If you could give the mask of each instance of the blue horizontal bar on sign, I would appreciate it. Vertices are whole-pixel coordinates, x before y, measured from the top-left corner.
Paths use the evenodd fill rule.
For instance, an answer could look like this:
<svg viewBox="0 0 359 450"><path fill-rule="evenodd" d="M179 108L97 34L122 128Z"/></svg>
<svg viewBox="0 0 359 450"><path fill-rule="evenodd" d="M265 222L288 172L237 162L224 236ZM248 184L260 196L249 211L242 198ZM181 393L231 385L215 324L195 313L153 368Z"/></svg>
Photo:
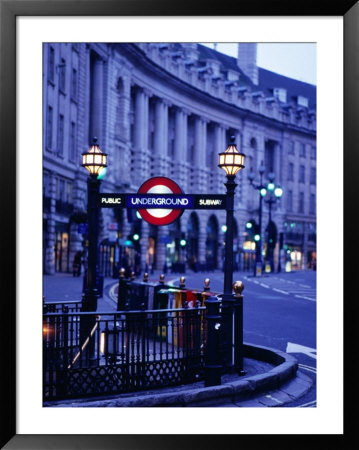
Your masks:
<svg viewBox="0 0 359 450"><path fill-rule="evenodd" d="M210 195L208 194L146 194L107 194L99 194L98 203L99 207L115 207L124 208L147 209L155 209L159 208L172 209L226 209L226 196L217 194Z"/></svg>
<svg viewBox="0 0 359 450"><path fill-rule="evenodd" d="M189 195L177 194L127 194L126 203L127 208L146 209L154 209L158 208L175 209L193 209L193 196Z"/></svg>

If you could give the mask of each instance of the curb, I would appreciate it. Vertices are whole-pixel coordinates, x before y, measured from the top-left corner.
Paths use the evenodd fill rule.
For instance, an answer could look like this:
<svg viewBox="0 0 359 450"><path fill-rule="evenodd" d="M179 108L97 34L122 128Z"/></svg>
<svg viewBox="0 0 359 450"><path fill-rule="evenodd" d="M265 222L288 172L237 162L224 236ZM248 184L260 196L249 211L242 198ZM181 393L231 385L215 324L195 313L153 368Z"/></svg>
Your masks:
<svg viewBox="0 0 359 450"><path fill-rule="evenodd" d="M180 407L213 406L225 403L229 406L234 403L238 406L281 406L286 403L302 396L311 388L313 381L308 377L298 372L298 363L295 357L286 353L267 347L243 344L243 352L245 357L273 364L274 368L267 372L233 381L216 386L187 389L179 392L154 393L132 396L118 396L104 399L80 400L68 401L56 404L50 403L43 406L86 407ZM281 400L277 400L271 395L271 391L281 389L280 396ZM257 398L262 395L262 399Z"/></svg>

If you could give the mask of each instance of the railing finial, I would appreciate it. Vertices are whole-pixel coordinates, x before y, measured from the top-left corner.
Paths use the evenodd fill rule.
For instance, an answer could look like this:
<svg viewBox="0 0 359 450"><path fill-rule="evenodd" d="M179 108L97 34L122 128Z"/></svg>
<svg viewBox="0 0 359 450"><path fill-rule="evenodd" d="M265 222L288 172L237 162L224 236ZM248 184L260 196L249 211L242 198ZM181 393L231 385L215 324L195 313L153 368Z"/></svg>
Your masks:
<svg viewBox="0 0 359 450"><path fill-rule="evenodd" d="M235 293L234 296L238 298L241 297L242 297L242 292L244 288L244 285L242 281L236 281L233 285L233 289Z"/></svg>

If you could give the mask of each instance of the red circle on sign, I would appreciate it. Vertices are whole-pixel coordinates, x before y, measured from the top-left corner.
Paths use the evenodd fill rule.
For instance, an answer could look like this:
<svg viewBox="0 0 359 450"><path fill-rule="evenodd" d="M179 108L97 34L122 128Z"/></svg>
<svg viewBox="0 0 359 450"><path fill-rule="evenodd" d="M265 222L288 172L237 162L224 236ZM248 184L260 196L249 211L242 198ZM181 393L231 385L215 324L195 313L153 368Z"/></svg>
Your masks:
<svg viewBox="0 0 359 450"><path fill-rule="evenodd" d="M139 189L138 194L156 193L161 194L171 194L169 193L177 194L181 194L183 193L180 187L172 180L166 177L153 177L143 183ZM160 217L152 214L148 211L156 211L156 208L140 209L138 211L143 219L150 223L154 225L166 225L171 223L181 216L184 211L180 209L171 209L163 208L162 212L168 210L168 214L166 214ZM165 192L161 189L161 185L165 187ZM157 212L159 211L157 208Z"/></svg>

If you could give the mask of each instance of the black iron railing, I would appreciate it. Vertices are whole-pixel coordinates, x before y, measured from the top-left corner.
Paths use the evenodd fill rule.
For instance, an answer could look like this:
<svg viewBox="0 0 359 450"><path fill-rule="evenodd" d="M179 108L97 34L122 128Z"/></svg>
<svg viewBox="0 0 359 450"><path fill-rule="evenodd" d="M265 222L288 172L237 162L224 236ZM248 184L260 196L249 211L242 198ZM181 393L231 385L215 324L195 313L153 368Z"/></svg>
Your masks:
<svg viewBox="0 0 359 450"><path fill-rule="evenodd" d="M66 313L81 312L82 300L75 300L73 301L68 301L62 302L58 301L48 302L43 301L43 312L44 314L49 313Z"/></svg>
<svg viewBox="0 0 359 450"><path fill-rule="evenodd" d="M184 384L204 379L204 360L207 337L206 307L191 308L133 311L120 311L115 313L57 312L48 312L43 315L43 375L44 401L58 399L121 393Z"/></svg>

